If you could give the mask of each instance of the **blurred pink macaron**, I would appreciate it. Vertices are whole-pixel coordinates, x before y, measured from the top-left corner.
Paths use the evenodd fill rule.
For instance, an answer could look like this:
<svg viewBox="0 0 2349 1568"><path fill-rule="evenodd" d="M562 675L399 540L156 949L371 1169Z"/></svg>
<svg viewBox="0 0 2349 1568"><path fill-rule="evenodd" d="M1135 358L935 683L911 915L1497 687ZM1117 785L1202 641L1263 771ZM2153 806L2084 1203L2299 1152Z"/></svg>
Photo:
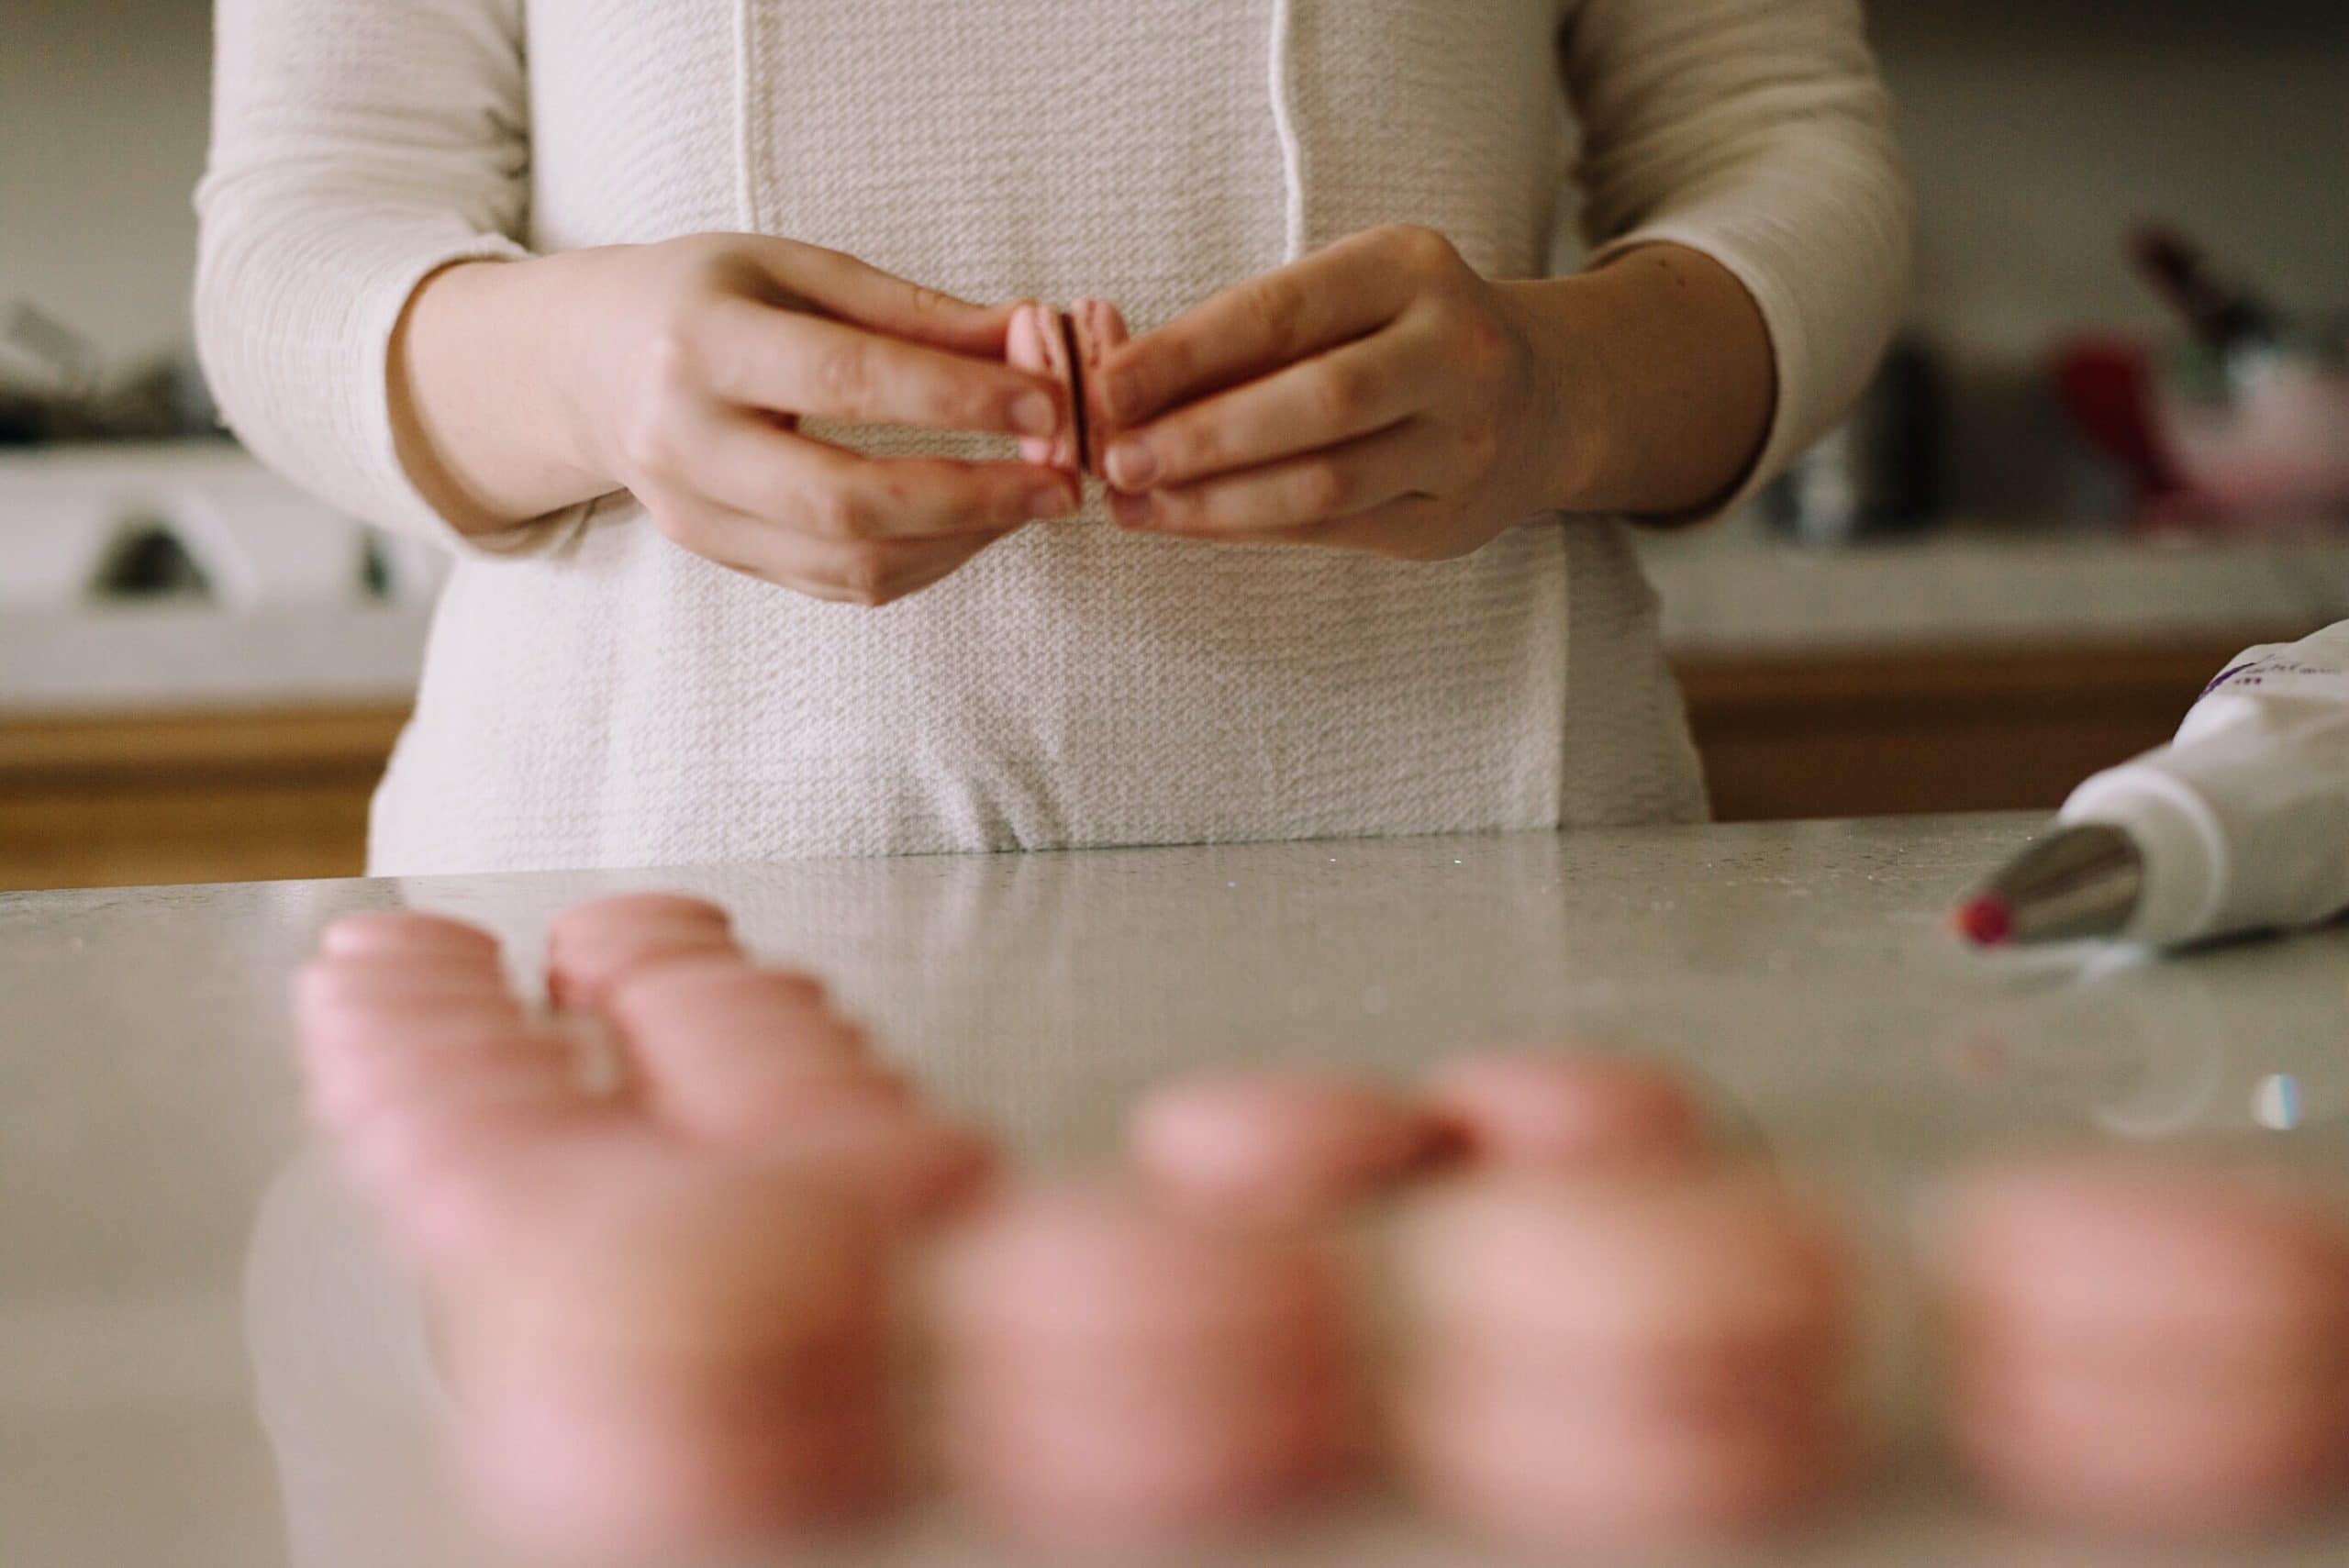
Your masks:
<svg viewBox="0 0 2349 1568"><path fill-rule="evenodd" d="M1944 1347L1952 1434L1960 1461L1985 1489L2019 1508L2061 1519L2131 1530L2190 1534L2268 1525L2340 1498L2349 1487L2349 1221L2329 1193L2278 1168L2208 1151L2087 1148L1987 1158L1949 1183L1933 1214L1928 1260Z"/></svg>
<svg viewBox="0 0 2349 1568"><path fill-rule="evenodd" d="M1351 1305L1333 1259L1306 1237L1203 1224L1117 1189L1065 1187L1021 1192L973 1219L941 1250L935 1277L943 1453L957 1489L996 1524L1029 1538L1101 1547L1159 1542L1221 1532L1298 1504L1344 1476L1357 1442L1359 1407L1353 1396Z"/></svg>
<svg viewBox="0 0 2349 1568"><path fill-rule="evenodd" d="M1564 1048L1529 1047L1482 1051L1451 1059L1429 1075L1425 1090L1429 1104L1469 1159L1491 1166L1561 1170L1594 1168L1628 1161L1687 1161L1701 1156L1709 1146L1699 1098L1682 1075L1663 1064L1630 1056Z"/></svg>
<svg viewBox="0 0 2349 1568"><path fill-rule="evenodd" d="M1330 1251L1309 1236L1242 1230L1207 1225L1118 1186L1069 1183L1025 1188L979 1215L944 1242L936 1263L941 1329L947 1341L963 1346L1048 1344L1070 1355L1094 1349L1276 1343L1328 1347L1341 1334L1346 1318L1345 1281Z"/></svg>
<svg viewBox="0 0 2349 1568"><path fill-rule="evenodd" d="M1752 1534L1806 1518L1852 1481L1861 1446L1854 1385L1854 1274L1842 1232L1820 1207L1759 1172L1644 1162L1600 1171L1502 1171L1472 1175L1415 1204L1397 1238L1397 1273L1404 1331L1397 1418L1407 1477L1417 1493L1477 1529L1548 1549L1667 1543Z"/></svg>
<svg viewBox="0 0 2349 1568"><path fill-rule="evenodd" d="M1239 1222L1285 1224L1327 1217L1388 1187L1424 1164L1438 1147L1440 1129L1421 1106L1371 1081L1313 1066L1224 1067L1160 1084L1141 1101L1129 1119L1129 1158L1147 1185L1161 1197L1195 1213Z"/></svg>
<svg viewBox="0 0 2349 1568"><path fill-rule="evenodd" d="M1415 1313L1430 1324L1593 1348L1611 1358L1666 1359L1735 1346L1842 1342L1850 1329L1854 1268L1843 1231L1820 1204L1762 1172L1641 1166L1580 1176L1518 1172L1472 1177L1430 1196L1408 1218L1397 1241L1403 1285Z"/></svg>
<svg viewBox="0 0 2349 1568"><path fill-rule="evenodd" d="M888 1239L863 1206L823 1183L618 1145L538 1177L531 1221L502 1253L484 1253L440 1295L451 1372L459 1392L467 1469L483 1508L510 1540L638 1561L733 1546L867 1512L887 1496L892 1461L886 1407Z"/></svg>

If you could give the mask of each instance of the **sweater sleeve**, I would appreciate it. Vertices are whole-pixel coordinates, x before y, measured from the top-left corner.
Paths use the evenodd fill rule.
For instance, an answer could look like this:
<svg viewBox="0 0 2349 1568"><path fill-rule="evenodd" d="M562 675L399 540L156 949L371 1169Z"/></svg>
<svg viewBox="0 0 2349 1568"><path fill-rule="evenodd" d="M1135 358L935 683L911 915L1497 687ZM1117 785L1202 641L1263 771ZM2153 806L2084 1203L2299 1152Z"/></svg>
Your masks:
<svg viewBox="0 0 2349 1568"><path fill-rule="evenodd" d="M531 541L534 525L477 538L461 535L416 488L395 451L389 407L388 347L413 291L433 272L458 260L520 257L528 150L520 0L219 0L217 9L213 127L208 165L196 195L201 233L195 317L205 370L231 428L263 461L351 516L463 550L512 550Z"/></svg>
<svg viewBox="0 0 2349 1568"><path fill-rule="evenodd" d="M1776 374L1775 407L1760 456L1732 494L1708 512L1733 510L1841 417L1868 382L1904 306L1910 250L1911 201L1892 133L1890 104L1867 46L1859 0L1566 0L1560 51L1565 84L1583 134L1575 177L1583 200L1581 221L1595 263L1642 244L1668 240L1712 256L1738 278L1758 306L1771 341Z"/></svg>

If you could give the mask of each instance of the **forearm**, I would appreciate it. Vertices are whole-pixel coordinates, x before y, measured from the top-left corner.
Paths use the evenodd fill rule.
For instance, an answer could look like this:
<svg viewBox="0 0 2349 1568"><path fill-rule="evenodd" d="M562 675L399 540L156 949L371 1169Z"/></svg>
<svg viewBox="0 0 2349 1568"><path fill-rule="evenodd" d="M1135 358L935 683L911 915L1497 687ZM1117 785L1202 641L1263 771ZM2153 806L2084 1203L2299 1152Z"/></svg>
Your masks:
<svg viewBox="0 0 2349 1568"><path fill-rule="evenodd" d="M1534 349L1542 400L1553 432L1546 495L1558 511L1664 516L1694 512L1731 494L1757 460L1770 425L1776 393L1772 346L1762 314L1742 285L1720 263L1687 247L1661 243L1631 250L1594 271L1568 277L1503 284L1522 311Z"/></svg>
<svg viewBox="0 0 2349 1568"><path fill-rule="evenodd" d="M417 291L394 336L388 365L390 413L398 457L418 490L461 531L475 535L510 527L617 488L586 435L581 395L599 373L591 357L597 294L607 288L617 250L586 250L524 261L462 263L434 274Z"/></svg>

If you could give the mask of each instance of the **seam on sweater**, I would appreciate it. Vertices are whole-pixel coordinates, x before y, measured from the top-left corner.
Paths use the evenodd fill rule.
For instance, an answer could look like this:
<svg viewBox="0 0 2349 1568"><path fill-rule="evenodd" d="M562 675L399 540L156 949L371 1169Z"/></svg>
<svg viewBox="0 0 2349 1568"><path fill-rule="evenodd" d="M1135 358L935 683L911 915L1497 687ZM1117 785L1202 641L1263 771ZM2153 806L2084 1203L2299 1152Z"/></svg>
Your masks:
<svg viewBox="0 0 2349 1568"><path fill-rule="evenodd" d="M735 0L733 10L734 38L734 148L736 187L735 195L738 226L743 232L757 232L751 153L752 90L751 56L751 7L758 0Z"/></svg>
<svg viewBox="0 0 2349 1568"><path fill-rule="evenodd" d="M1268 86L1276 137L1281 148L1285 190L1284 261L1295 261L1304 254L1306 231L1304 189L1304 155L1297 122L1298 113L1294 81L1295 0L1272 0L1268 51Z"/></svg>

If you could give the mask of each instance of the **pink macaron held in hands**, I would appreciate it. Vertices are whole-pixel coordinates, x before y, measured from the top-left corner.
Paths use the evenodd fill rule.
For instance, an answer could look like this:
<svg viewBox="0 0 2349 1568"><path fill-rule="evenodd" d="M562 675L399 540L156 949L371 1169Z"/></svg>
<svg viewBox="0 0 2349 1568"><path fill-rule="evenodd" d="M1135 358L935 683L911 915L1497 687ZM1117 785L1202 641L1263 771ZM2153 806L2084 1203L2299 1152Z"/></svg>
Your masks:
<svg viewBox="0 0 2349 1568"><path fill-rule="evenodd" d="M1983 1162L1951 1183L1936 1213L1930 1262L1938 1290L1953 1441L1961 1462L1988 1494L2028 1514L2135 1533L2198 1535L2272 1525L2349 1496L2349 1220L2322 1193L2278 1170L2207 1151L2091 1149L2026 1154Z"/></svg>
<svg viewBox="0 0 2349 1568"><path fill-rule="evenodd" d="M1327 1218L1390 1186L1427 1163L1441 1147L1441 1129L1426 1109L1375 1083L1319 1067L1280 1066L1213 1069L1162 1085L1141 1099L1129 1120L1130 1160L1147 1186L1163 1200L1196 1216L1247 1223L1290 1224Z"/></svg>
<svg viewBox="0 0 2349 1568"><path fill-rule="evenodd" d="M1099 475L1101 451L1107 438L1107 412L1094 375L1106 354L1128 341L1128 328L1117 307L1105 301L1085 298L1065 311L1032 303L1022 306L1012 317L1007 342L1007 361L1016 368L1052 377L1065 388L1073 419L1053 438L1022 438L1019 449L1024 461L1056 467L1071 473Z"/></svg>

